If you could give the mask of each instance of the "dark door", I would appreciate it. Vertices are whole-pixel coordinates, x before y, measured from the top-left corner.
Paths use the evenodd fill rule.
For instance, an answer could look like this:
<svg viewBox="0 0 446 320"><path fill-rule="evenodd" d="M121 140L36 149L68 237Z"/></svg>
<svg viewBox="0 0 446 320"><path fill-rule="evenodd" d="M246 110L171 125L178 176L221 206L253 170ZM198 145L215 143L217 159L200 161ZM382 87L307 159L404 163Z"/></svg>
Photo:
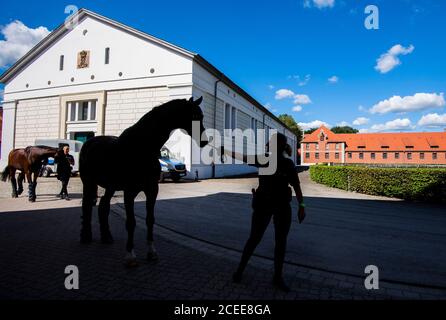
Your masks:
<svg viewBox="0 0 446 320"><path fill-rule="evenodd" d="M85 143L85 142L93 137L94 137L94 132L75 132L74 135L74 140L79 141Z"/></svg>

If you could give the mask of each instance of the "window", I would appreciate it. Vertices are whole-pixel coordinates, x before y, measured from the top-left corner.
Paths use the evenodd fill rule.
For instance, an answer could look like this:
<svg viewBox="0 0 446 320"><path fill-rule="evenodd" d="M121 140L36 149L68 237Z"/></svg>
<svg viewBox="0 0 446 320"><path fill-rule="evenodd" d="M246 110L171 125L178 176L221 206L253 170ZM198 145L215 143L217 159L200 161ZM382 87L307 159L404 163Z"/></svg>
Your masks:
<svg viewBox="0 0 446 320"><path fill-rule="evenodd" d="M106 48L105 51L105 64L109 64L110 58L110 48Z"/></svg>
<svg viewBox="0 0 446 320"><path fill-rule="evenodd" d="M360 152L362 153L359 153L359 159L362 159L360 160L364 159L364 153Z"/></svg>
<svg viewBox="0 0 446 320"><path fill-rule="evenodd" d="M59 69L61 72L64 68L64 55L61 55L60 58L59 65Z"/></svg>
<svg viewBox="0 0 446 320"><path fill-rule="evenodd" d="M373 161L376 157L376 154L375 153L371 153L371 158Z"/></svg>
<svg viewBox="0 0 446 320"><path fill-rule="evenodd" d="M327 159L328 161L329 157L329 153L327 153L329 152L325 153L325 159Z"/></svg>
<svg viewBox="0 0 446 320"><path fill-rule="evenodd" d="M231 129L231 124L230 120L231 114L231 106L229 104L225 104L225 129Z"/></svg>
<svg viewBox="0 0 446 320"><path fill-rule="evenodd" d="M339 159L340 155L339 153L335 153L335 159Z"/></svg>
<svg viewBox="0 0 446 320"><path fill-rule="evenodd" d="M425 159L425 154L424 153L420 153L420 158L421 160Z"/></svg>
<svg viewBox="0 0 446 320"><path fill-rule="evenodd" d="M234 129L236 128L236 108L234 107L232 107L231 116L231 128Z"/></svg>
<svg viewBox="0 0 446 320"><path fill-rule="evenodd" d="M399 153L395 153L395 159L399 159Z"/></svg>
<svg viewBox="0 0 446 320"><path fill-rule="evenodd" d="M321 133L320 136L320 140L322 143L325 139L325 137L323 133Z"/></svg>
<svg viewBox="0 0 446 320"><path fill-rule="evenodd" d="M412 159L412 153L410 152L408 153L407 154L407 159L410 160Z"/></svg>
<svg viewBox="0 0 446 320"><path fill-rule="evenodd" d="M306 150L309 150L310 149L310 145L308 142L306 145Z"/></svg>
<svg viewBox="0 0 446 320"><path fill-rule="evenodd" d="M432 153L432 158L433 160L437 160L438 156L437 158L437 153L435 152L436 153Z"/></svg>
<svg viewBox="0 0 446 320"><path fill-rule="evenodd" d="M315 153L315 158L318 159L319 159L319 153Z"/></svg>
<svg viewBox="0 0 446 320"><path fill-rule="evenodd" d="M338 150L340 149L340 145L338 142L335 146L335 149Z"/></svg>
<svg viewBox="0 0 446 320"><path fill-rule="evenodd" d="M382 155L384 160L388 159L388 154L387 153L383 153L383 155Z"/></svg>
<svg viewBox="0 0 446 320"><path fill-rule="evenodd" d="M257 120L255 118L251 118L251 128L253 131L253 141L254 141L256 145L257 143Z"/></svg>
<svg viewBox="0 0 446 320"><path fill-rule="evenodd" d="M319 144L316 144L316 150L319 150Z"/></svg>
<svg viewBox="0 0 446 320"><path fill-rule="evenodd" d="M85 102L80 102L78 106L78 120L80 121L84 121L88 120L88 101L83 101Z"/></svg>
<svg viewBox="0 0 446 320"><path fill-rule="evenodd" d="M329 150L330 148L328 142L325 146L325 150Z"/></svg>
<svg viewBox="0 0 446 320"><path fill-rule="evenodd" d="M352 154L350 151L348 154L348 158L351 159L352 159Z"/></svg>
<svg viewBox="0 0 446 320"><path fill-rule="evenodd" d="M68 118L67 116L68 121L96 121L96 100L84 100L86 101L68 102L67 105L67 110Z"/></svg>
<svg viewBox="0 0 446 320"><path fill-rule="evenodd" d="M307 152L305 155L305 156L308 160L310 157L310 153Z"/></svg>

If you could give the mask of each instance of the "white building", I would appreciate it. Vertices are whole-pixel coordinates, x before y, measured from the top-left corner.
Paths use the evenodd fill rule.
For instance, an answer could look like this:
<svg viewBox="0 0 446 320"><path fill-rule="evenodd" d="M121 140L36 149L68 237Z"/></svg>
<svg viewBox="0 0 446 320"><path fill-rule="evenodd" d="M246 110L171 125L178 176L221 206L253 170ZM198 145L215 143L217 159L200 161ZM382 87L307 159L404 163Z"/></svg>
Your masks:
<svg viewBox="0 0 446 320"><path fill-rule="evenodd" d="M72 17L69 25L63 24L38 44L0 77L0 82L4 83L3 125L0 167L6 166L8 153L13 149L33 145L35 139L52 138L64 138L82 140L94 135L118 135L154 107L172 99L203 96L204 126L221 131L225 128L273 128L287 135L292 146L296 151L296 136L270 112L252 97L199 55L82 8ZM214 171L211 165L191 165L191 139L183 137L183 133L175 133L166 145L186 163L188 170L193 177L197 169L201 178L248 173L256 170L246 165L236 164L215 165ZM175 143L180 137L182 143ZM251 141L248 148L255 144Z"/></svg>

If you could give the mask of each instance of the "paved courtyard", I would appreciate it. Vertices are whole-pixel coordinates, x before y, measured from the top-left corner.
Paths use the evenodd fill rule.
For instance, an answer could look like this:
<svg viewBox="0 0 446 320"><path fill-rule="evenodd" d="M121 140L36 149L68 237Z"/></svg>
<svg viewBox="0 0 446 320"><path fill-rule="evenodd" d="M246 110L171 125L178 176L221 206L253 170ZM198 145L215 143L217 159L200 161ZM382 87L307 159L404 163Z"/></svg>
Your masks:
<svg viewBox="0 0 446 320"><path fill-rule="evenodd" d="M355 194L318 185L309 180L308 172L300 174L307 205L307 219L303 225L293 222L289 238L285 276L293 291L287 294L277 291L271 286L274 240L271 225L246 271L242 284L232 284L231 277L250 229L250 189L256 185L256 178L218 179L198 182L164 183L160 185L160 193L156 207L155 242L161 258L157 263L146 261L144 196L140 194L136 203L137 223L135 242L139 265L133 269L126 269L123 264L126 236L122 194L117 193L113 200L110 220L115 241L112 246L99 243L97 218L95 214L95 242L90 245L79 245L81 183L77 177L70 182L71 201L58 200L55 195L60 190L56 178L41 179L37 188L38 202L30 204L24 195L18 199L10 199L9 184L0 183L0 299L307 299L446 299L446 216L440 206L412 203L391 199ZM364 267L375 264L379 269L380 289L371 291L364 288ZM69 291L64 286L66 265L77 265L80 275L80 289Z"/></svg>

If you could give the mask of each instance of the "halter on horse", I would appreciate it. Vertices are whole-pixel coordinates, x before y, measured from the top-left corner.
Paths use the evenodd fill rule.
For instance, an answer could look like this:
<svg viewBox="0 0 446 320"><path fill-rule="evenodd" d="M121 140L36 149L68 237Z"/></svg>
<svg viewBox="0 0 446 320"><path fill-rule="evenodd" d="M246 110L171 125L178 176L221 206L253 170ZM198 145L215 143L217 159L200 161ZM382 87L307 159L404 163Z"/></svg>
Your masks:
<svg viewBox="0 0 446 320"><path fill-rule="evenodd" d="M26 175L29 186L29 201L35 202L36 198L36 193L37 179L42 166L42 162L50 157L55 157L59 149L45 146L30 146L28 147L19 149L15 149L10 152L8 158L8 165L2 173L2 181L6 182L8 178L11 180L12 190L12 197L17 198L23 191L23 181ZM17 181L15 177L16 170L22 171L21 172L18 177L18 189L17 186Z"/></svg>
<svg viewBox="0 0 446 320"><path fill-rule="evenodd" d="M128 232L127 251L127 261L129 266L136 265L136 257L133 251L134 246L133 241L136 223L134 213L134 198L142 191L146 194L147 223L147 239L149 246L148 259L157 259L153 243L154 208L158 192L158 182L161 170L159 162L160 150L167 140L174 129L183 129L192 137L192 121L200 121L200 136L205 130L203 123L203 114L199 105L202 101L202 97L195 101L191 99L173 100L155 108L146 114L135 124L124 131L119 137L107 136L98 136L87 141L82 147L79 161L81 177L83 184L81 243L88 243L92 241L91 221L92 209L96 199L98 185L105 188L105 195L101 198L98 210L102 243L112 243L113 239L109 230L108 219L110 207L110 201L115 191L123 190L126 215L126 227ZM203 148L208 143L196 141ZM138 174L130 174L130 170L134 170Z"/></svg>

